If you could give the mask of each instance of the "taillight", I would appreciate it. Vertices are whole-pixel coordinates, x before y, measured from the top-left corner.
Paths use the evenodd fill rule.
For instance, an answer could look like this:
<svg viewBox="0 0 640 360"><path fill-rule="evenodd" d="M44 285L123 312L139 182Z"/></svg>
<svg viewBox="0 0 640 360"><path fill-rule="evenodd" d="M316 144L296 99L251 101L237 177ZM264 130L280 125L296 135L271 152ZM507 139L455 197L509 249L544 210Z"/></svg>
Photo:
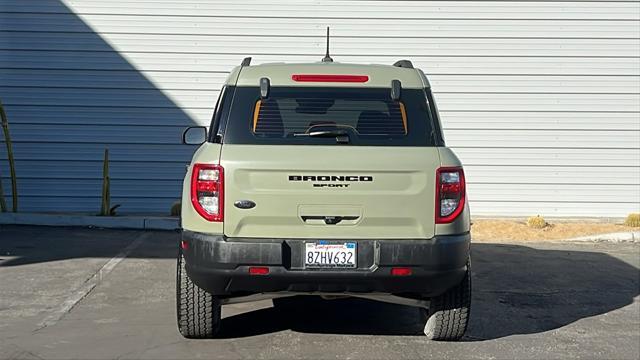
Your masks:
<svg viewBox="0 0 640 360"><path fill-rule="evenodd" d="M463 210L465 205L465 198L466 194L464 173L462 168L458 167L442 167L436 170L436 210L435 222L439 224L445 223L449 223L456 219Z"/></svg>
<svg viewBox="0 0 640 360"><path fill-rule="evenodd" d="M224 174L222 166L218 165L196 163L193 166L191 184L191 201L194 208L202 217L209 221L223 222L224 197Z"/></svg>

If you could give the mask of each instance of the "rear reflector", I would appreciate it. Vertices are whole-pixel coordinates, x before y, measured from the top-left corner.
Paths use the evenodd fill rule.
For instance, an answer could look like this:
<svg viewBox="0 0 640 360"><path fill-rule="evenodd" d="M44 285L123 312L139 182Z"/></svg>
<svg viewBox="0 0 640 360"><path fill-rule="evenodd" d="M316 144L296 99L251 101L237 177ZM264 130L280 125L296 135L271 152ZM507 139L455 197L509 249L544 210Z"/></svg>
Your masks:
<svg viewBox="0 0 640 360"><path fill-rule="evenodd" d="M210 164L205 164L195 163L192 168L191 191L191 198L192 204L197 213L205 219L209 221L219 222L223 221L224 198L224 174L223 169L220 165Z"/></svg>
<svg viewBox="0 0 640 360"><path fill-rule="evenodd" d="M269 273L269 268L267 267L249 267L249 274L252 275L268 275Z"/></svg>
<svg viewBox="0 0 640 360"><path fill-rule="evenodd" d="M181 249L186 250L189 248L189 243L186 241L182 240L180 244Z"/></svg>
<svg viewBox="0 0 640 360"><path fill-rule="evenodd" d="M334 75L312 74L295 74L291 76L293 81L302 82L336 82L359 83L363 83L368 81L369 77L366 75Z"/></svg>
<svg viewBox="0 0 640 360"><path fill-rule="evenodd" d="M410 268L402 267L396 267L391 269L391 275L394 276L408 276L412 275L412 271Z"/></svg>

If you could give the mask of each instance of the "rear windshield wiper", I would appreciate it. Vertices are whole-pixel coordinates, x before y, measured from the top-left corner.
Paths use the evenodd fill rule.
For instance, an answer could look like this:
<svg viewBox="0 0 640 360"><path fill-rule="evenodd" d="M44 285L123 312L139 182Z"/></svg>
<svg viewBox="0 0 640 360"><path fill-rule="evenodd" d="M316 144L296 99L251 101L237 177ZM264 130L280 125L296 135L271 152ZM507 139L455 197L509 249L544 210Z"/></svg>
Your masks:
<svg viewBox="0 0 640 360"><path fill-rule="evenodd" d="M294 133L293 136L296 137L335 137L338 143L349 143L349 132L342 130L322 130L320 131L314 131L302 133Z"/></svg>

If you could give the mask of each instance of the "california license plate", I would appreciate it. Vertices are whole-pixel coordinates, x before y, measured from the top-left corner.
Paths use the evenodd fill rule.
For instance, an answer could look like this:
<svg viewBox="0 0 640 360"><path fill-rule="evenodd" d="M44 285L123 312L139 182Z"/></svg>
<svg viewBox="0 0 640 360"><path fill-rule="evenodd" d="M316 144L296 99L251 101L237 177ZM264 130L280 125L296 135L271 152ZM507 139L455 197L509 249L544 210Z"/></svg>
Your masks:
<svg viewBox="0 0 640 360"><path fill-rule="evenodd" d="M324 241L306 243L305 254L305 268L356 268L356 243L352 242L340 243L330 243L325 241Z"/></svg>

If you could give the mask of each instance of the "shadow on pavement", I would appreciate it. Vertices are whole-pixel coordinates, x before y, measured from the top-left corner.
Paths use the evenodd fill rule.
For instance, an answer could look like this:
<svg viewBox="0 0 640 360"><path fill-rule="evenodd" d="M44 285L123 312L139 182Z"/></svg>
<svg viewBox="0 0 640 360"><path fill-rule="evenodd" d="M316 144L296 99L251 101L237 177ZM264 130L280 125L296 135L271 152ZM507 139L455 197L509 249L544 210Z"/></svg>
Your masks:
<svg viewBox="0 0 640 360"><path fill-rule="evenodd" d="M103 258L110 259L118 254L138 237L146 232L138 230L93 229L70 227L59 227L0 225L0 268L80 258ZM147 233L157 242L158 246L146 249L144 254L138 255L138 251L128 256L133 257L156 258L175 258L179 236L175 231L156 231Z"/></svg>
<svg viewBox="0 0 640 360"><path fill-rule="evenodd" d="M548 244L517 245L474 243L472 249L473 297L471 321L466 340L472 341L499 338L512 335L539 333L563 327L579 320L607 313L631 304L640 293L640 272L637 267L597 249L612 250L629 261L637 258L639 249L636 245ZM238 338L271 333L289 329L299 332L324 334L421 335L419 312L416 308L358 299L324 300L317 297L303 297L291 298L281 306L252 311L223 318L223 338ZM144 232L139 231L62 228L4 226L0 230L0 268L28 264L35 264L77 258L111 258ZM135 258L175 258L178 235L174 232L153 232L141 247L129 256ZM172 302L174 293L165 295ZM176 279L167 278L171 283Z"/></svg>
<svg viewBox="0 0 640 360"><path fill-rule="evenodd" d="M605 253L597 252L565 250L543 250L521 245L473 244L473 297L471 321L465 340L470 341L494 339L512 335L539 333L563 327L581 319L607 313L630 304L639 293L639 269ZM289 329L300 332L311 333L376 335L422 335L422 327L418 310L411 307L381 303L361 299L323 300L317 297L305 297L290 298L286 305L244 313L223 319L223 337L230 338L250 336Z"/></svg>
<svg viewBox="0 0 640 360"><path fill-rule="evenodd" d="M290 329L294 331L306 333L371 335L419 335L423 331L418 321L420 311L416 308L354 298L326 300L316 296L299 296L290 298L281 298L283 305L277 304L273 307L231 316L223 319L221 338L235 338L252 336Z"/></svg>

